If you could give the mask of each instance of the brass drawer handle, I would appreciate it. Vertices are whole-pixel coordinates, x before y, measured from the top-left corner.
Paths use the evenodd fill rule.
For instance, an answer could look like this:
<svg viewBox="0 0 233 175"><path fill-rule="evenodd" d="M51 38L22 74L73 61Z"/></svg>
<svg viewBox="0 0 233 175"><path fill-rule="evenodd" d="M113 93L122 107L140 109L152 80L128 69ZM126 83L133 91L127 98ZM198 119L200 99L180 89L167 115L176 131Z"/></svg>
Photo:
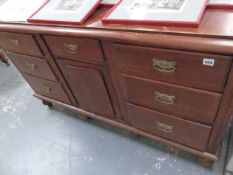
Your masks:
<svg viewBox="0 0 233 175"><path fill-rule="evenodd" d="M19 40L15 39L9 39L9 40L13 45L18 46L19 44Z"/></svg>
<svg viewBox="0 0 233 175"><path fill-rule="evenodd" d="M154 95L155 100L160 103L167 104L174 104L175 102L176 97L172 95L163 94L158 92L155 92Z"/></svg>
<svg viewBox="0 0 233 175"><path fill-rule="evenodd" d="M52 90L52 88L48 86L41 86L41 90L46 93L49 94Z"/></svg>
<svg viewBox="0 0 233 175"><path fill-rule="evenodd" d="M78 44L66 43L64 43L64 46L66 51L71 54L75 54L79 53L79 48Z"/></svg>
<svg viewBox="0 0 233 175"><path fill-rule="evenodd" d="M175 72L176 68L176 61L174 61L160 60L155 58L151 61L153 62L152 64L154 69L161 72L165 72L169 73L171 72Z"/></svg>
<svg viewBox="0 0 233 175"><path fill-rule="evenodd" d="M158 130L159 129L161 131L168 133L172 133L174 129L174 127L163 123L157 122L157 126L156 124Z"/></svg>
<svg viewBox="0 0 233 175"><path fill-rule="evenodd" d="M27 67L33 71L35 71L37 68L38 67L34 64L26 62L27 63L25 63Z"/></svg>

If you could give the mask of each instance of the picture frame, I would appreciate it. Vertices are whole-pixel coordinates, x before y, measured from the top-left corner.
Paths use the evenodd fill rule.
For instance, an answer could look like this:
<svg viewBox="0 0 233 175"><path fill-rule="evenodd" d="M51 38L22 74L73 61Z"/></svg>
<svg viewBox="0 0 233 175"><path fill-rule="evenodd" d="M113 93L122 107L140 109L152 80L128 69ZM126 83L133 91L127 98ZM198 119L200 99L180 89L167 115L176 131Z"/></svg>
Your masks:
<svg viewBox="0 0 233 175"><path fill-rule="evenodd" d="M27 19L28 22L35 23L60 24L69 25L82 25L98 6L101 2L101 0L47 0L42 6Z"/></svg>
<svg viewBox="0 0 233 175"><path fill-rule="evenodd" d="M233 9L233 0L209 0L208 3L207 7L213 9Z"/></svg>
<svg viewBox="0 0 233 175"><path fill-rule="evenodd" d="M115 5L120 1L118 0L102 0L101 5L109 7L111 7Z"/></svg>
<svg viewBox="0 0 233 175"><path fill-rule="evenodd" d="M192 0L143 0L145 1L137 0L121 0L103 17L102 22L105 24L135 24L156 25L177 26L181 26L198 27L199 24L205 12L207 6L208 0L200 0L196 1Z"/></svg>

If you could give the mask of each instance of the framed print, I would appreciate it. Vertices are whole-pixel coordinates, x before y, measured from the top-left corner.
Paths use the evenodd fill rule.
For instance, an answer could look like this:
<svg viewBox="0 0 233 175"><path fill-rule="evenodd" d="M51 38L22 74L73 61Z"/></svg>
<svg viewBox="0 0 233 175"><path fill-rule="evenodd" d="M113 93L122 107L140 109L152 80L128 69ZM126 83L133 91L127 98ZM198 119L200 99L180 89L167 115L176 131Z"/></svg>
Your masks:
<svg viewBox="0 0 233 175"><path fill-rule="evenodd" d="M207 7L210 8L214 8L219 9L217 8L223 9L221 8L226 9L233 9L233 0L209 0Z"/></svg>
<svg viewBox="0 0 233 175"><path fill-rule="evenodd" d="M114 6L116 4L118 4L116 3L120 0L102 0L101 4L105 6Z"/></svg>
<svg viewBox="0 0 233 175"><path fill-rule="evenodd" d="M78 25L83 24L86 20L97 7L100 4L101 0L47 0L36 12L29 17L28 22L42 23L57 24L71 24Z"/></svg>
<svg viewBox="0 0 233 175"><path fill-rule="evenodd" d="M204 14L207 4L208 0L142 0L120 0L118 4L111 9L104 17L102 21L107 24L114 23L137 24L171 25L174 26L190 26L197 27Z"/></svg>

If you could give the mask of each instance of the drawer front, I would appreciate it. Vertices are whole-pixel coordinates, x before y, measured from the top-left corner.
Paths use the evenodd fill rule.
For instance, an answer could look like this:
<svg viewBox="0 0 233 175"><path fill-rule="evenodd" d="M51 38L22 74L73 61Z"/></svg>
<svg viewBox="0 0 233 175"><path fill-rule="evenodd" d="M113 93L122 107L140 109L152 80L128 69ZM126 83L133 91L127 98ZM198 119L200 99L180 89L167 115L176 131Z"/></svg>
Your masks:
<svg viewBox="0 0 233 175"><path fill-rule="evenodd" d="M155 80L167 82L190 87L218 92L222 92L224 87L227 75L232 61L231 57L215 55L202 54L186 52L158 49L141 47L131 46L118 45L114 45L113 54L114 58L118 61L119 68L124 72L128 74L135 75Z"/></svg>
<svg viewBox="0 0 233 175"><path fill-rule="evenodd" d="M44 78L50 80L57 81L57 79L51 69L46 59L42 59L34 57L22 55L14 53L8 52L8 55L12 61L18 69L21 72L36 76Z"/></svg>
<svg viewBox="0 0 233 175"><path fill-rule="evenodd" d="M174 116L183 118L204 123L208 123L212 124L215 118L216 113L218 108L221 96L220 94L189 88L158 82L155 81L142 79L126 75L122 75L126 99L126 101L135 104L152 109L164 113Z"/></svg>
<svg viewBox="0 0 233 175"><path fill-rule="evenodd" d="M110 118L114 118L115 114L109 95L108 90L106 86L105 79L103 78L103 74L99 68L93 65L92 66L75 62L74 61L58 60L59 65L70 87L72 92L77 100L80 108L89 112L106 117Z"/></svg>
<svg viewBox="0 0 233 175"><path fill-rule="evenodd" d="M32 88L36 93L47 97L50 98L63 102L67 104L71 104L71 103L65 92L62 87L58 82L55 82L39 78L27 74L23 74L24 78L25 78Z"/></svg>
<svg viewBox="0 0 233 175"><path fill-rule="evenodd" d="M183 119L181 119L168 115L151 110L133 105L132 104L128 104L127 106L128 114L127 118L131 125L142 130L155 135L161 137L168 139L193 148L204 152L208 141L211 130L211 127L197 123L188 121Z"/></svg>
<svg viewBox="0 0 233 175"><path fill-rule="evenodd" d="M76 60L98 61L102 61L103 60L103 56L99 41L98 40L69 37L49 36L45 36L45 40L51 51L54 57L59 58L64 58Z"/></svg>
<svg viewBox="0 0 233 175"><path fill-rule="evenodd" d="M2 48L12 52L14 52L28 55L35 56L43 56L39 47L34 39L32 35L19 34L13 33L8 33L0 32L0 45Z"/></svg>

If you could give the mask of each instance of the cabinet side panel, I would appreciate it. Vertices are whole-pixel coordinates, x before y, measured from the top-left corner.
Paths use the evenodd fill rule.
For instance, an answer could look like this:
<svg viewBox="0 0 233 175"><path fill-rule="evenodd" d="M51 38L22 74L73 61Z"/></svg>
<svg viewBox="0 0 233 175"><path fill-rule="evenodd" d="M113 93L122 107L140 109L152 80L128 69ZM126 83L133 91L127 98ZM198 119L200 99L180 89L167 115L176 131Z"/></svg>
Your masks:
<svg viewBox="0 0 233 175"><path fill-rule="evenodd" d="M231 69L228 78L225 88L219 108L212 132L210 138L207 149L208 152L215 154L219 151L218 150L220 147L223 137L232 114L233 104L233 66L231 66Z"/></svg>

